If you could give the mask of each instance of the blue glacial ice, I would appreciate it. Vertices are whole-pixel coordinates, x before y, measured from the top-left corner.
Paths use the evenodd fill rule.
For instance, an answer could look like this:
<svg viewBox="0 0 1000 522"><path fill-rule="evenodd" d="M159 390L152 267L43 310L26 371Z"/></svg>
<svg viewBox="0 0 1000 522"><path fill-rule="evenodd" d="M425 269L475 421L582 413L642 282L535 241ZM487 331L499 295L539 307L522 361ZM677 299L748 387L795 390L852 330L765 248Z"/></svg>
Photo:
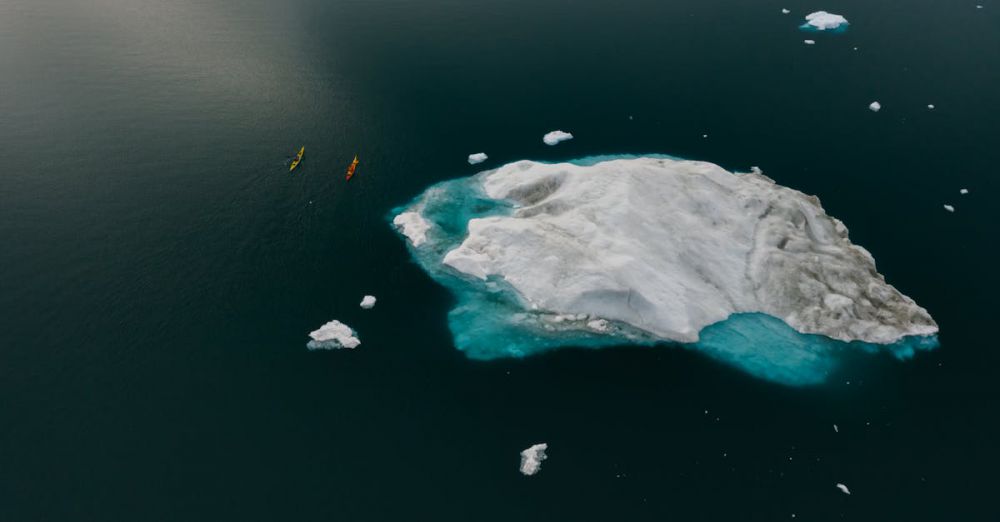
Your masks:
<svg viewBox="0 0 1000 522"><path fill-rule="evenodd" d="M936 346L937 325L925 310L884 281L868 251L849 242L845 225L825 213L816 198L778 185L759 172L734 174L712 164L655 155L647 156L602 156L555 164L520 161L470 177L435 184L410 203L393 211L392 219L419 265L458 299L447 318L456 347L475 360L522 357L562 347L595 348L616 346L673 344L699 351L762 378L790 385L820 384L835 371L844 354L852 352L888 353L902 359Z"/></svg>

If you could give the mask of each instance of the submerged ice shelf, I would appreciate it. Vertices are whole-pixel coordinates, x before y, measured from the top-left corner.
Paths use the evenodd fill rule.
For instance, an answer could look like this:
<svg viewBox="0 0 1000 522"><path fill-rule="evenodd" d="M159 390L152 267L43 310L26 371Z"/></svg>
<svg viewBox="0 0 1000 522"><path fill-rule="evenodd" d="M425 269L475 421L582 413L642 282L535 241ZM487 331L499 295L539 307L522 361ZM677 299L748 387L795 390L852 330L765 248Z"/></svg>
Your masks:
<svg viewBox="0 0 1000 522"><path fill-rule="evenodd" d="M709 163L660 156L632 157L604 156L557 164L521 161L473 176L433 185L409 205L394 212L394 222L410 240L411 250L422 267L459 297L448 319L457 347L476 359L521 356L563 346L592 347L673 342L697 349L758 376L794 385L821 382L835 368L839 353L852 348L868 351L885 350L901 358L935 345L936 324L925 310L883 280L869 252L849 241L844 223L826 215L816 198L779 185L758 172L737 175Z"/></svg>

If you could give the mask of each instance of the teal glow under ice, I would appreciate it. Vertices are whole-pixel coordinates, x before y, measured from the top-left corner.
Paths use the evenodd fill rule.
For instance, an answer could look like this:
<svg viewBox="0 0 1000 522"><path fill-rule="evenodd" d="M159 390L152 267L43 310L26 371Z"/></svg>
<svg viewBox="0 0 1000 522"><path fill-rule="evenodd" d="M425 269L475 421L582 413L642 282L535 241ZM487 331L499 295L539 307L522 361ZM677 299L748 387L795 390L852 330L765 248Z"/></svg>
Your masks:
<svg viewBox="0 0 1000 522"><path fill-rule="evenodd" d="M597 329L587 326L594 318L532 309L518 292L502 278L491 276L483 280L462 273L442 263L446 254L460 246L468 235L468 222L475 218L510 215L514 210L513 202L492 199L483 190L482 181L487 172L475 176L450 180L434 185L409 204L394 210L390 219L400 213L416 211L431 225L425 242L420 247L408 246L416 261L430 276L454 293L457 303L448 315L448 324L457 348L473 359L486 360L509 357L524 357L562 347L597 348L627 345L671 345L699 351L757 377L789 385L821 384L836 370L843 355L851 352L888 353L900 359L910 358L918 351L937 347L936 336L911 336L891 344L837 341L821 335L799 333L780 319L761 313L737 313L701 329L697 341L688 343L669 341L619 321L606 322ZM588 166L615 159L634 159L638 156L594 156L571 161L573 165ZM642 156L676 160L671 155Z"/></svg>

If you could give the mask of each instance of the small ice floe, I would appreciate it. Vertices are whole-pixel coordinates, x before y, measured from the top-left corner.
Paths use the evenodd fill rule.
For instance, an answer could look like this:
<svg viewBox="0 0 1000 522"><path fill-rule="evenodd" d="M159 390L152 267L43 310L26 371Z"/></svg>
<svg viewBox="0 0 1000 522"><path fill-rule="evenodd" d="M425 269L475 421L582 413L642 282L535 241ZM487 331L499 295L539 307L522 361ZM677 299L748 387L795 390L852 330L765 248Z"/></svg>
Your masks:
<svg viewBox="0 0 1000 522"><path fill-rule="evenodd" d="M847 19L841 15L825 12L827 11L817 11L805 16L806 23L802 27L803 29L818 30L816 31L834 30L842 27L848 25Z"/></svg>
<svg viewBox="0 0 1000 522"><path fill-rule="evenodd" d="M521 452L520 472L527 476L535 475L540 469L542 461L548 458L545 451L547 451L547 443L539 443L531 446Z"/></svg>
<svg viewBox="0 0 1000 522"><path fill-rule="evenodd" d="M553 146L563 141L573 139L573 134L559 130L555 130L548 133L543 136L543 142L548 145Z"/></svg>
<svg viewBox="0 0 1000 522"><path fill-rule="evenodd" d="M480 152L481 153L476 153L468 155L468 164L476 164L484 162L488 157L486 153Z"/></svg>
<svg viewBox="0 0 1000 522"><path fill-rule="evenodd" d="M419 246L426 241L426 233L432 227L418 212L410 211L397 215L393 220L393 224L397 226L406 237L410 240L411 244L415 247Z"/></svg>
<svg viewBox="0 0 1000 522"><path fill-rule="evenodd" d="M965 195L969 193L969 190L964 188L963 188L959 191L961 195Z"/></svg>
<svg viewBox="0 0 1000 522"><path fill-rule="evenodd" d="M931 110L935 109L935 105L933 104L929 104L928 103L927 108Z"/></svg>
<svg viewBox="0 0 1000 522"><path fill-rule="evenodd" d="M782 14L789 14L790 12L790 10L789 10L785 8L781 9Z"/></svg>
<svg viewBox="0 0 1000 522"><path fill-rule="evenodd" d="M763 175L763 173L762 169L758 166L751 166L749 171L753 174L759 175Z"/></svg>
<svg viewBox="0 0 1000 522"><path fill-rule="evenodd" d="M807 39L803 42L807 45L813 45L816 43L815 41L810 39Z"/></svg>
<svg viewBox="0 0 1000 522"><path fill-rule="evenodd" d="M352 349L360 345L360 341L356 334L349 326L336 320L332 320L309 334L312 339L307 345L310 350L323 349L338 349L343 348Z"/></svg>
<svg viewBox="0 0 1000 522"><path fill-rule="evenodd" d="M708 134L703 134L702 137L703 139L707 139L708 138Z"/></svg>
<svg viewBox="0 0 1000 522"><path fill-rule="evenodd" d="M954 206L953 206L949 204L944 204L943 206L946 211L950 212L954 212L955 210Z"/></svg>
<svg viewBox="0 0 1000 522"><path fill-rule="evenodd" d="M881 110L881 105L878 101L874 101L869 105L869 109L873 112L877 112Z"/></svg>
<svg viewBox="0 0 1000 522"><path fill-rule="evenodd" d="M851 494L847 486L841 483L837 483L836 486L839 490L843 492L844 494L849 495Z"/></svg>
<svg viewBox="0 0 1000 522"><path fill-rule="evenodd" d="M835 424L833 424L833 430L837 433L839 433L839 429L837 425Z"/></svg>
<svg viewBox="0 0 1000 522"><path fill-rule="evenodd" d="M374 307L376 303L376 297L371 295L365 295L360 303L360 307L364 309L370 309Z"/></svg>

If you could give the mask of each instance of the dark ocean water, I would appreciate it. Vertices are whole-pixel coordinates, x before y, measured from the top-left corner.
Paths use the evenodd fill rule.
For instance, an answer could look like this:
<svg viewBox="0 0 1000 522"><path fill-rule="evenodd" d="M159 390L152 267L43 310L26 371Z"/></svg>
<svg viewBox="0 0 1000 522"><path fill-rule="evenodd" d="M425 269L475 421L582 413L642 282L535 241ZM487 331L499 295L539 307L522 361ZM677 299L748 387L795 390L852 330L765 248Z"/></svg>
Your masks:
<svg viewBox="0 0 1000 522"><path fill-rule="evenodd" d="M1000 187L1000 3L918 0L904 5L841 0L820 4L721 1L249 0L5 0L0 12L0 521L67 520L456 520L846 520L997 520L996 477L1000 461L995 303L998 293L995 195ZM559 160L598 154L660 152L743 170L755 164L780 183L819 196L828 212L847 223L853 241L871 250L888 280L928 309L941 325L940 348L904 363L889 357L857 357L826 385L796 388L765 382L687 350L665 348L563 350L525 360L471 361L453 347L445 318L453 298L415 265L385 216L434 182L473 173L466 154L488 152L486 168L517 159ZM357 328L364 344L355 351L308 352L307 333L334 317ZM816 8L846 15L852 25L843 35L805 34L796 28ZM551 456L535 478L518 474L518 451L544 440ZM577 138L553 148L541 144L541 134L559 127ZM346 185L342 172L356 152L362 157L357 177ZM289 176L286 157L305 144L302 166ZM366 292L380 298L372 312L356 306Z"/></svg>

